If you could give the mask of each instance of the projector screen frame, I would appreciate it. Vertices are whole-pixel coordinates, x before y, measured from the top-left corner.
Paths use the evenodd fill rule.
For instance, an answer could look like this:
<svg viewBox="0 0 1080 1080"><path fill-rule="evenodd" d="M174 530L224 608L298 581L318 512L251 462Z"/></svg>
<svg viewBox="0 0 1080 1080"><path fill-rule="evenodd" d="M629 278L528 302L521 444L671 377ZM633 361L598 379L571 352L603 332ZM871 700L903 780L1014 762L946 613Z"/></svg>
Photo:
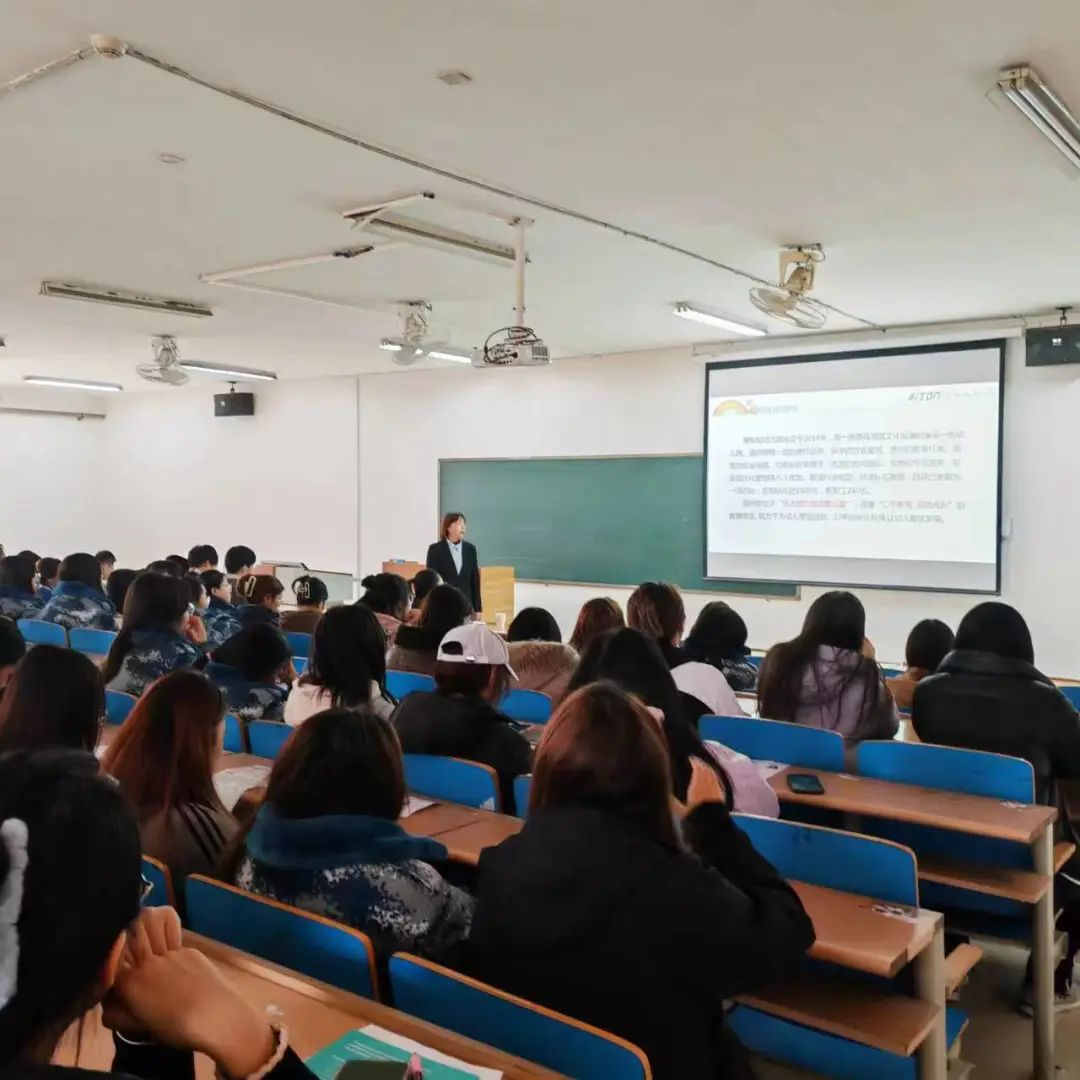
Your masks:
<svg viewBox="0 0 1080 1080"><path fill-rule="evenodd" d="M853 349L811 353L761 356L729 361L712 361L706 364L703 400L703 471L701 511L704 542L702 550L703 576L704 580L763 581L810 587L871 589L887 591L990 596L1000 596L1002 583L1004 411L1007 339L999 337L905 347L899 346L871 349ZM752 576L726 572L722 577L708 574L709 394L711 376L714 371L785 365L932 353L962 352L980 348L998 350L998 416L995 559L995 583L992 589L965 588L869 583L854 581L820 581L772 577L758 573Z"/></svg>

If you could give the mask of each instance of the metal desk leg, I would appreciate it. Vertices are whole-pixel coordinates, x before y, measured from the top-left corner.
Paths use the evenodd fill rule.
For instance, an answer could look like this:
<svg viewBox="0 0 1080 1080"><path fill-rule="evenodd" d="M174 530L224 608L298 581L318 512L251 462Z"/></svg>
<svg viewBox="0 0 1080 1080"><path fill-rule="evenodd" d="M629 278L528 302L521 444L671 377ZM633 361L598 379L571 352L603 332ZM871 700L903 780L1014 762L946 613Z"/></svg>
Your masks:
<svg viewBox="0 0 1080 1080"><path fill-rule="evenodd" d="M1033 1022L1033 1055L1035 1080L1051 1080L1054 1076L1055 1003L1053 946L1054 941L1053 852L1052 825L1048 825L1042 834L1036 839L1033 850L1035 872L1051 879L1051 886L1046 895L1034 906L1032 962L1034 1017Z"/></svg>
<svg viewBox="0 0 1080 1080"><path fill-rule="evenodd" d="M939 1009L939 1018L918 1051L918 1075L921 1080L946 1080L948 1072L945 1017L946 999L943 919L939 918L932 943L913 961L913 968L916 996L920 999L931 1003Z"/></svg>

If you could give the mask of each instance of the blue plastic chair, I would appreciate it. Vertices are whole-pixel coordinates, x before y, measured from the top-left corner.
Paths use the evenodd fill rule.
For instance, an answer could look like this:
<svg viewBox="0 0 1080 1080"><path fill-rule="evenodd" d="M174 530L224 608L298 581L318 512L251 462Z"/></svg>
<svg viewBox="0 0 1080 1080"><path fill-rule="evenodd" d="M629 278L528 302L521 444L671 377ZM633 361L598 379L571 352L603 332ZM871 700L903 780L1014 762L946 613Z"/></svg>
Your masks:
<svg viewBox="0 0 1080 1080"><path fill-rule="evenodd" d="M408 789L415 793L480 809L500 811L501 803L497 774L490 766L457 758L418 754L404 754L404 772Z"/></svg>
<svg viewBox="0 0 1080 1080"><path fill-rule="evenodd" d="M760 669L761 666L764 659L764 655L757 655L751 654L746 656L746 662L756 669Z"/></svg>
<svg viewBox="0 0 1080 1080"><path fill-rule="evenodd" d="M891 666L881 666L879 665L882 676L887 679L897 678L903 674L904 670L905 669Z"/></svg>
<svg viewBox="0 0 1080 1080"><path fill-rule="evenodd" d="M46 644L67 648L68 642L67 632L63 625L36 620L20 619L17 623L18 628L27 644L32 646Z"/></svg>
<svg viewBox="0 0 1080 1080"><path fill-rule="evenodd" d="M247 734L250 753L256 756L272 759L276 757L293 732L293 728L280 721L268 721L263 720L247 722Z"/></svg>
<svg viewBox="0 0 1080 1080"><path fill-rule="evenodd" d="M537 691L521 689L512 689L503 697L498 706L499 710L516 722L544 726L549 720L553 710L553 703L547 695Z"/></svg>
<svg viewBox="0 0 1080 1080"><path fill-rule="evenodd" d="M309 659L313 640L313 634L291 631L285 631L284 635L290 648L291 655L295 658Z"/></svg>
<svg viewBox="0 0 1080 1080"><path fill-rule="evenodd" d="M366 998L378 999L374 949L367 935L326 918L261 897L232 886L198 875L189 875L185 889L187 924L192 931Z"/></svg>
<svg viewBox="0 0 1080 1080"><path fill-rule="evenodd" d="M298 676L302 676L307 670L309 666L309 662L306 658L297 656L292 658L292 662Z"/></svg>
<svg viewBox="0 0 1080 1080"><path fill-rule="evenodd" d="M707 715L700 718L699 731L704 740L718 742L755 760L763 760L841 773L844 768L844 740L838 733L786 722L740 717Z"/></svg>
<svg viewBox="0 0 1080 1080"><path fill-rule="evenodd" d="M143 855L142 860L142 875L151 887L141 903L143 907L175 906L174 894L170 872L167 866L156 859Z"/></svg>
<svg viewBox="0 0 1080 1080"><path fill-rule="evenodd" d="M235 714L227 713L224 718L225 728L223 747L226 752L235 753L247 752L247 748L244 733L244 725Z"/></svg>
<svg viewBox="0 0 1080 1080"><path fill-rule="evenodd" d="M617 1037L414 956L396 953L389 962L390 979L395 1007L408 1014L528 1060L576 1080L650 1080L651 1072L646 1056L635 1046Z"/></svg>
<svg viewBox="0 0 1080 1080"><path fill-rule="evenodd" d="M105 690L106 704L106 722L113 725L122 725L135 706L137 699L130 695L119 691Z"/></svg>
<svg viewBox="0 0 1080 1080"><path fill-rule="evenodd" d="M531 794L532 774L517 776L513 782L515 804L518 818L526 818Z"/></svg>
<svg viewBox="0 0 1080 1080"><path fill-rule="evenodd" d="M1062 693L1074 708L1080 709L1080 685L1064 685L1059 687Z"/></svg>
<svg viewBox="0 0 1080 1080"><path fill-rule="evenodd" d="M117 634L111 631L85 628L72 628L68 633L69 646L74 650L94 658L99 658L107 655Z"/></svg>
<svg viewBox="0 0 1080 1080"><path fill-rule="evenodd" d="M386 686L389 693L393 698L399 701L413 692L420 691L433 691L435 687L435 680L431 676L417 673L388 670L386 674Z"/></svg>

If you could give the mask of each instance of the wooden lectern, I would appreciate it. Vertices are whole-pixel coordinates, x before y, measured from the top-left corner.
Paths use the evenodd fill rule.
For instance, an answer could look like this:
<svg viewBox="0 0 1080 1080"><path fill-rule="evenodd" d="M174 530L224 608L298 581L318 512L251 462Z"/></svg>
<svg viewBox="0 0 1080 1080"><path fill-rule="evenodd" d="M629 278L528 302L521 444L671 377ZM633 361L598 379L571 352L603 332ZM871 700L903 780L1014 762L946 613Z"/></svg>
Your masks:
<svg viewBox="0 0 1080 1080"><path fill-rule="evenodd" d="M500 613L504 615L504 622L507 627L515 615L515 573L513 567L504 566L480 567L481 587L481 595L485 622L495 628ZM396 574L410 580L415 577L417 573L426 568L425 564L403 560L399 561L387 561L382 564L382 572Z"/></svg>

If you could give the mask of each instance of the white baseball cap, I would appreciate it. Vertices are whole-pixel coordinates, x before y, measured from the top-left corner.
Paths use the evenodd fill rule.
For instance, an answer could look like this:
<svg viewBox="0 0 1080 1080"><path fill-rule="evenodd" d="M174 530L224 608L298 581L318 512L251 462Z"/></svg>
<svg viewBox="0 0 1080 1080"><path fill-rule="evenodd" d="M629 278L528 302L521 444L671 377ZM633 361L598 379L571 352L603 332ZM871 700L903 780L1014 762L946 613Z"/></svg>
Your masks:
<svg viewBox="0 0 1080 1080"><path fill-rule="evenodd" d="M481 622L470 622L447 632L441 641L436 660L440 662L503 666L516 681L518 677L509 663L509 651L506 642Z"/></svg>

